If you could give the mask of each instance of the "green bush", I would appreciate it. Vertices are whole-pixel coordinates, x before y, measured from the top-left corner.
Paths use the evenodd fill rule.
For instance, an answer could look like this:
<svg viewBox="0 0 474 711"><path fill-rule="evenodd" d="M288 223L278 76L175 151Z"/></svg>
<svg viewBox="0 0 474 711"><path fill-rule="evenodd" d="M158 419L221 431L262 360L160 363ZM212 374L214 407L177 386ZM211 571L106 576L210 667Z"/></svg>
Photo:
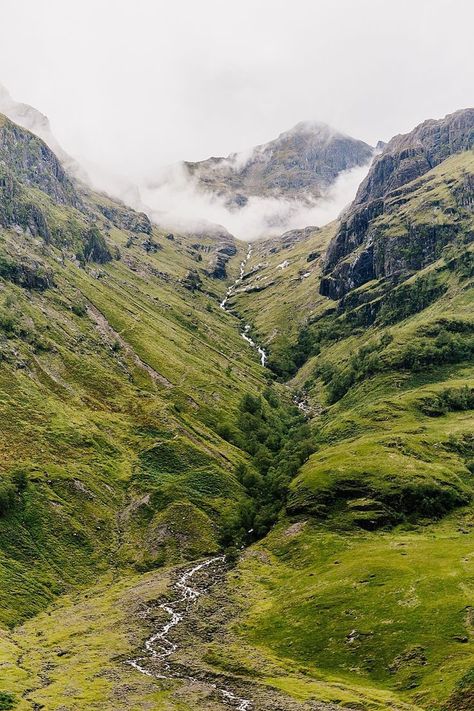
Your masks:
<svg viewBox="0 0 474 711"><path fill-rule="evenodd" d="M0 483L0 516L6 516L13 508L15 504L15 496L16 492L15 487L11 481L4 481Z"/></svg>
<svg viewBox="0 0 474 711"><path fill-rule="evenodd" d="M474 409L474 388L465 386L460 388L450 388L445 390L430 398L426 398L421 401L419 406L421 411L425 414L432 417L440 416L455 411L465 411Z"/></svg>
<svg viewBox="0 0 474 711"><path fill-rule="evenodd" d="M14 695L8 692L0 691L0 711L7 711L14 708L17 704Z"/></svg>

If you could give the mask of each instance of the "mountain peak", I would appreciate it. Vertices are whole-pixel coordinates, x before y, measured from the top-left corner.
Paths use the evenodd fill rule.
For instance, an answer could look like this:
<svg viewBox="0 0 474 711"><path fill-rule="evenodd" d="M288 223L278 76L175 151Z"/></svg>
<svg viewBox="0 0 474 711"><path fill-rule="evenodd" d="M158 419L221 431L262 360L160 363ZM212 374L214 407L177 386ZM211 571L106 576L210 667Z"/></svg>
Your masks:
<svg viewBox="0 0 474 711"><path fill-rule="evenodd" d="M314 120L300 122L271 141L257 146L249 151L224 157L213 157L203 161L183 163L187 172L196 179L201 189L227 198L229 204L237 208L244 207L250 197L262 197L311 200L320 198L334 182L341 172L367 164L373 156L373 148L364 142L338 132L327 124Z"/></svg>
<svg viewBox="0 0 474 711"><path fill-rule="evenodd" d="M0 113L2 113L13 122L30 131L43 140L59 159L68 172L84 182L88 182L87 175L83 169L61 146L52 131L48 117L35 108L28 104L16 101L10 94L4 85L0 84Z"/></svg>
<svg viewBox="0 0 474 711"><path fill-rule="evenodd" d="M305 120L297 123L290 129L280 134L278 138L294 135L306 135L329 139L335 136L345 136L326 123L315 120Z"/></svg>

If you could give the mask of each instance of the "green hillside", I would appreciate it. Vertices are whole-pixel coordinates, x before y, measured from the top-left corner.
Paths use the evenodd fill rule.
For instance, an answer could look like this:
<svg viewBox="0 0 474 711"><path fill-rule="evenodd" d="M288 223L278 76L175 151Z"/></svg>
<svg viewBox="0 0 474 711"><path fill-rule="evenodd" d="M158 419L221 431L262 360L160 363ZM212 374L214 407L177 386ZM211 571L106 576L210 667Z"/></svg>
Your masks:
<svg viewBox="0 0 474 711"><path fill-rule="evenodd" d="M146 217L70 183L52 154L40 140L5 120L3 128L3 226L0 232L0 318L1 340L2 487L0 493L1 588L0 619L9 626L38 611L72 586L90 584L98 575L129 568L146 569L183 556L194 558L217 549L221 515L245 494L233 472L248 455L221 438L215 431L224 411L231 419L244 392L257 393L265 387L264 373L255 354L239 335L238 322L218 307L228 282L207 276L207 260L200 258L199 247L214 250L212 237L197 245L191 236L170 235L153 228ZM178 500L182 506L178 533L172 507ZM228 281L238 269L239 251L230 263ZM198 288L189 285L189 273L198 275ZM191 520L199 514L202 523L196 530ZM190 516L189 532L182 526Z"/></svg>
<svg viewBox="0 0 474 711"><path fill-rule="evenodd" d="M241 564L239 575L252 600L240 632L270 653L309 667L307 674L331 679L334 674L350 683L391 689L399 698L427 709L470 709L472 702L472 542L474 368L472 236L472 183L474 154L466 151L448 158L419 178L385 196L383 214L374 217L371 227L374 243L403 262L396 274L368 281L336 302L314 293L314 284L324 282L324 257L306 279L298 281L295 275L302 270L305 241L272 255L270 242L261 246L262 281L278 259L289 261L273 284L258 293L255 320L262 338L278 344L269 361L279 378L293 377L293 384L312 416L316 450L291 482L287 505L290 522L281 525L259 547L260 555ZM311 683L293 676L283 685L299 694L312 694ZM288 303L282 305L271 294L283 293L287 285ZM241 304L251 313L251 295L241 295ZM321 231L308 237L313 250ZM270 326L259 315L266 306ZM346 261L353 264L356 257L351 252ZM292 308L296 318L287 318Z"/></svg>
<svg viewBox="0 0 474 711"><path fill-rule="evenodd" d="M473 614L474 454L473 186L472 111L466 110L392 140L376 159L353 204L333 223L254 243L241 280L238 273L248 247L220 229L190 234L161 230L145 216L71 179L42 140L0 117L0 413L0 708L32 711L238 709L293 711L470 711L474 702ZM174 604L182 571L220 551L228 557L183 608L171 674L161 674L158 655L147 655L153 672L141 674L126 661L143 654L144 641L170 618L158 603ZM254 340L268 351L268 369L261 366L257 352L240 335L246 323ZM219 305L233 283L226 311Z"/></svg>

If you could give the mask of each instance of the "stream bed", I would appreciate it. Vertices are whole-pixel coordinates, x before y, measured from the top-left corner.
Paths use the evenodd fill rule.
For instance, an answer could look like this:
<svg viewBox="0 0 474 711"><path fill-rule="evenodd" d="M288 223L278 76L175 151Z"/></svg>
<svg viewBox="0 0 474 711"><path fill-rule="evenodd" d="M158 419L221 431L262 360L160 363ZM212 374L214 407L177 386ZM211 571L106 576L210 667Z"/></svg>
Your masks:
<svg viewBox="0 0 474 711"><path fill-rule="evenodd" d="M170 637L171 630L184 621L191 608L200 596L205 593L209 586L209 577L220 572L225 561L225 556L217 556L200 563L184 571L173 585L173 589L176 593L176 598L170 602L160 603L159 608L165 611L169 617L168 621L160 626L152 635L145 640L143 651L143 656L127 660L128 664L141 673L159 679L176 679L191 682L203 681L190 676L181 675L173 672L170 658L179 647ZM252 704L250 700L239 696L230 690L206 680L207 685L214 689L222 698L224 702L232 706L239 711L250 711ZM192 580L204 569L208 569L208 575L204 583ZM148 668L152 661L152 669ZM151 613L150 609L144 613Z"/></svg>
<svg viewBox="0 0 474 711"><path fill-rule="evenodd" d="M227 311L227 303L229 298L235 293L235 289L241 284L245 273L245 267L251 256L253 247L249 246L246 256L240 264L240 272L239 276L235 281L228 289L224 298L220 304L220 308L225 311ZM265 367L267 358L267 354L264 348L258 344L251 338L249 334L251 327L249 324L245 324L244 328L241 332L241 336L254 348L256 349L260 357L260 362L263 367Z"/></svg>

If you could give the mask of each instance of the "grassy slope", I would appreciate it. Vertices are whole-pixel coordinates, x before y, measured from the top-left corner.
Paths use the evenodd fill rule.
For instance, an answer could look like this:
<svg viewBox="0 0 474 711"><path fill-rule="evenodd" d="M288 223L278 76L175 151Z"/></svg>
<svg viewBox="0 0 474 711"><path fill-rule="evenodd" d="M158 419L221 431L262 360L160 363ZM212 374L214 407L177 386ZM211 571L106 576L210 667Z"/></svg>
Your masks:
<svg viewBox="0 0 474 711"><path fill-rule="evenodd" d="M399 698L427 709L452 708L469 709L469 703L450 696L462 676L473 667L471 604L474 579L472 566L473 522L471 506L438 521L430 505L439 502L447 491L462 494L456 505L472 497L472 474L467 465L472 457L472 411L448 411L435 418L423 412L423 404L450 388L474 387L472 361L422 367L415 371L390 365L402 351L443 319L472 322L473 305L472 286L465 273L443 267L456 253L450 248L442 258L413 280L433 271L445 290L431 305L410 317L388 325L376 321L374 325L352 329L352 335L322 345L320 354L309 359L293 381L300 390L304 389L313 408L315 433L319 446L292 483L289 502L298 519L311 522L313 516L326 523L308 523L295 536L285 535L283 525L258 546L258 554L240 565L241 584L253 601L240 631L245 639L282 658L282 664L304 664L310 677L338 677L349 683L391 689ZM432 218L439 222L446 219L445 209L452 207L452 188L472 166L472 153L453 157L428 174L399 211L380 220L387 236L399 234L404 221L424 224ZM385 332L394 338L377 353L377 360L386 364L385 370L354 384L335 404L328 403L328 390L318 373L325 362L337 366L341 375L361 346L377 342ZM408 506L402 492L428 486L430 506ZM400 527L384 529L388 501L404 513ZM297 693L310 693L311 685L291 677L287 685ZM283 308L279 326L293 338L293 329ZM270 303L272 288L285 291L282 282L261 293ZM278 323L279 313L274 305L273 324ZM379 531L364 532L361 528L383 527ZM340 329L339 321L333 316L334 329ZM299 296L307 305L309 295ZM292 262L293 249L285 257Z"/></svg>
<svg viewBox="0 0 474 711"><path fill-rule="evenodd" d="M288 247L279 238L253 243L251 257L246 266L247 277L228 305L234 309L252 324L261 341L271 347L271 353L284 349L295 336L303 323L326 306L327 299L319 295L318 288L322 255L335 232L336 224L332 223L294 243L288 242ZM307 256L312 253L319 255L308 263ZM262 290L245 292L244 288L258 288Z"/></svg>
<svg viewBox="0 0 474 711"><path fill-rule="evenodd" d="M277 657L281 665L292 671L279 684L303 696L314 693L313 682L339 683L345 690L332 689L332 698L358 690L366 695L387 689L398 699L425 709L439 709L459 678L473 666L471 605L474 579L472 511L450 517L441 523L408 530L402 528L374 533L343 531L309 523L293 533L287 525L278 527L257 549L258 557L247 557L239 567L240 582L251 605L240 625L239 633L270 657Z"/></svg>
<svg viewBox="0 0 474 711"><path fill-rule="evenodd" d="M86 585L111 567L135 565L149 567L179 554L173 541L174 509L169 509L157 540L153 531L159 521L152 518L176 501L183 501L191 522L198 507L204 518L199 537L193 526L183 531L185 554L191 557L215 549L221 512L243 494L232 472L245 455L216 435L213 428L224 406L232 414L243 392L260 390L264 382L257 356L239 335L237 320L221 311L218 304L226 285L203 276L202 291L191 293L180 284L189 269L199 267L190 239L177 235L172 242L156 230L153 238L161 248L156 254L146 254L141 244L146 235L132 235L96 218L111 247L118 246L123 256L104 265L91 264L85 268L63 257L65 248L9 229L0 230L1 250L11 261L36 260L53 272L56 286L41 292L24 290L7 279L1 281L0 306L2 325L2 363L0 373L0 409L2 418L1 461L4 482L17 470L27 473L29 484L10 512L0 517L0 619L9 626L40 610L55 596L76 585ZM75 219L80 225L84 218L71 208L58 208L43 194L32 190L29 196L42 201L50 222L58 230ZM170 382L170 388L151 372L150 367ZM238 270L238 254L230 266L231 273ZM97 309L110 324L97 319ZM176 460L181 464L176 477Z"/></svg>

